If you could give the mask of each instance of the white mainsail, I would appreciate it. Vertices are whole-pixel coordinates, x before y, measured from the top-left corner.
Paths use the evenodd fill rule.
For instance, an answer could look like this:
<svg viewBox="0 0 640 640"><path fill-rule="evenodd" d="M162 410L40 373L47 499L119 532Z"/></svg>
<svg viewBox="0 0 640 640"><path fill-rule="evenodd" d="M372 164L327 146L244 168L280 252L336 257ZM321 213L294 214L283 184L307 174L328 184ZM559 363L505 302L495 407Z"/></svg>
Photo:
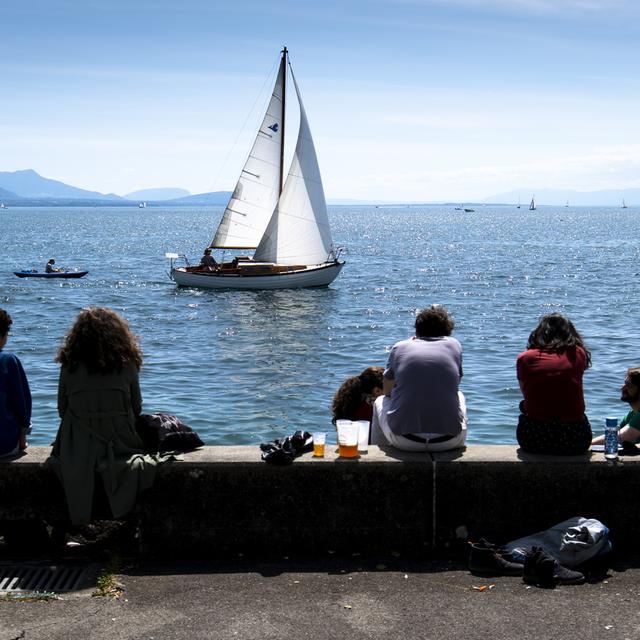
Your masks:
<svg viewBox="0 0 640 640"><path fill-rule="evenodd" d="M297 144L291 167L277 205L254 255L254 260L289 265L311 265L323 263L330 259L332 248L332 241L321 177L311 133L297 83L292 73L295 88L300 110L300 121Z"/></svg>
<svg viewBox="0 0 640 640"><path fill-rule="evenodd" d="M281 61L274 88L268 107L254 143L210 246L216 248L254 249L258 244L272 215L277 202L281 183L280 159L283 140L283 98L286 67L284 56Z"/></svg>

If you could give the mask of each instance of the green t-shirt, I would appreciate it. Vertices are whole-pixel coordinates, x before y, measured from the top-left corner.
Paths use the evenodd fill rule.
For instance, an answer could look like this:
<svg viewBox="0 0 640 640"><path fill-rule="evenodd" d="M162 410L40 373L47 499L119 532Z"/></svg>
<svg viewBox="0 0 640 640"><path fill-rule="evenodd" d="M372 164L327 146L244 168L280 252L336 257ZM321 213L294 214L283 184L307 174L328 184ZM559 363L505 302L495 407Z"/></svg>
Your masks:
<svg viewBox="0 0 640 640"><path fill-rule="evenodd" d="M620 428L628 425L637 430L640 431L640 411L635 411L631 410L622 420L620 424ZM635 445L640 443L640 438L637 438L633 441Z"/></svg>

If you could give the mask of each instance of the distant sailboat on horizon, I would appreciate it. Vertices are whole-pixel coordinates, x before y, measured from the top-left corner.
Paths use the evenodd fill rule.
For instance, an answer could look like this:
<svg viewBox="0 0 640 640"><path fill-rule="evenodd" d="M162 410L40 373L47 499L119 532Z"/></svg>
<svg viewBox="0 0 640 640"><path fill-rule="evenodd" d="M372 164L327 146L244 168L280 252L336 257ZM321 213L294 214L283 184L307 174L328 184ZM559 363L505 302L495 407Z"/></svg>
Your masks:
<svg viewBox="0 0 640 640"><path fill-rule="evenodd" d="M536 210L535 195L535 193L532 197L529 207L529 211Z"/></svg>
<svg viewBox="0 0 640 640"><path fill-rule="evenodd" d="M626 203L624 197L622 200L622 204L621 208L625 209L628 208L628 207Z"/></svg>
<svg viewBox="0 0 640 640"><path fill-rule="evenodd" d="M518 198L517 209L520 209L521 208L521 204L520 197Z"/></svg>

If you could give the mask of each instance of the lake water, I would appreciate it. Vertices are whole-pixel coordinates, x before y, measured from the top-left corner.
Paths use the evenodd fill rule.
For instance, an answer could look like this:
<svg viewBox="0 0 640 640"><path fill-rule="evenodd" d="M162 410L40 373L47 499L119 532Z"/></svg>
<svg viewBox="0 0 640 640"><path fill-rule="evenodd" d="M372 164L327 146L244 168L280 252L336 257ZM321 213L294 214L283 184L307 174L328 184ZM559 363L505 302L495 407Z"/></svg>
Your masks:
<svg viewBox="0 0 640 640"><path fill-rule="evenodd" d="M452 206L405 207L330 207L334 243L346 246L344 270L330 288L263 292L213 291L178 288L168 277L164 251L177 251L198 259L223 210L149 208L144 210L124 208L13 208L1 211L3 253L0 262L0 303L15 319L7 348L21 357L33 392L33 444L49 444L57 429L56 397L58 368L53 358L80 308L91 304L109 306L122 313L140 338L145 357L141 380L145 411L173 412L197 430L208 444L254 444L286 435L297 429L331 429L329 409L333 393L343 379L369 365L384 365L392 343L411 335L415 310L436 302L446 305L456 320L455 336L463 343L465 376L461 387L468 400L470 443L514 443L520 395L514 364L540 314L557 310L570 316L592 350L593 366L585 375L586 412L597 429L608 414L619 415L627 408L618 398L626 367L640 364L636 292L640 267L637 210L540 207L535 213L513 207L478 207L474 213L455 212ZM23 268L41 268L53 256L59 265L90 270L82 280L17 279L11 272Z"/></svg>

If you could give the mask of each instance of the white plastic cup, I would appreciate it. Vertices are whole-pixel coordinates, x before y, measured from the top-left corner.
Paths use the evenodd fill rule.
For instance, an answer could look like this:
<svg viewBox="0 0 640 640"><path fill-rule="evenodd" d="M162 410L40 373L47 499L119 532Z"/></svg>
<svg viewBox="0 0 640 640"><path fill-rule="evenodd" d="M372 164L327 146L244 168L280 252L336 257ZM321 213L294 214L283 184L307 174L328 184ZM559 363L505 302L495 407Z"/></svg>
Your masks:
<svg viewBox="0 0 640 640"><path fill-rule="evenodd" d="M369 432L370 428L370 424L368 420L358 420L353 423L358 425L358 452L368 452Z"/></svg>

